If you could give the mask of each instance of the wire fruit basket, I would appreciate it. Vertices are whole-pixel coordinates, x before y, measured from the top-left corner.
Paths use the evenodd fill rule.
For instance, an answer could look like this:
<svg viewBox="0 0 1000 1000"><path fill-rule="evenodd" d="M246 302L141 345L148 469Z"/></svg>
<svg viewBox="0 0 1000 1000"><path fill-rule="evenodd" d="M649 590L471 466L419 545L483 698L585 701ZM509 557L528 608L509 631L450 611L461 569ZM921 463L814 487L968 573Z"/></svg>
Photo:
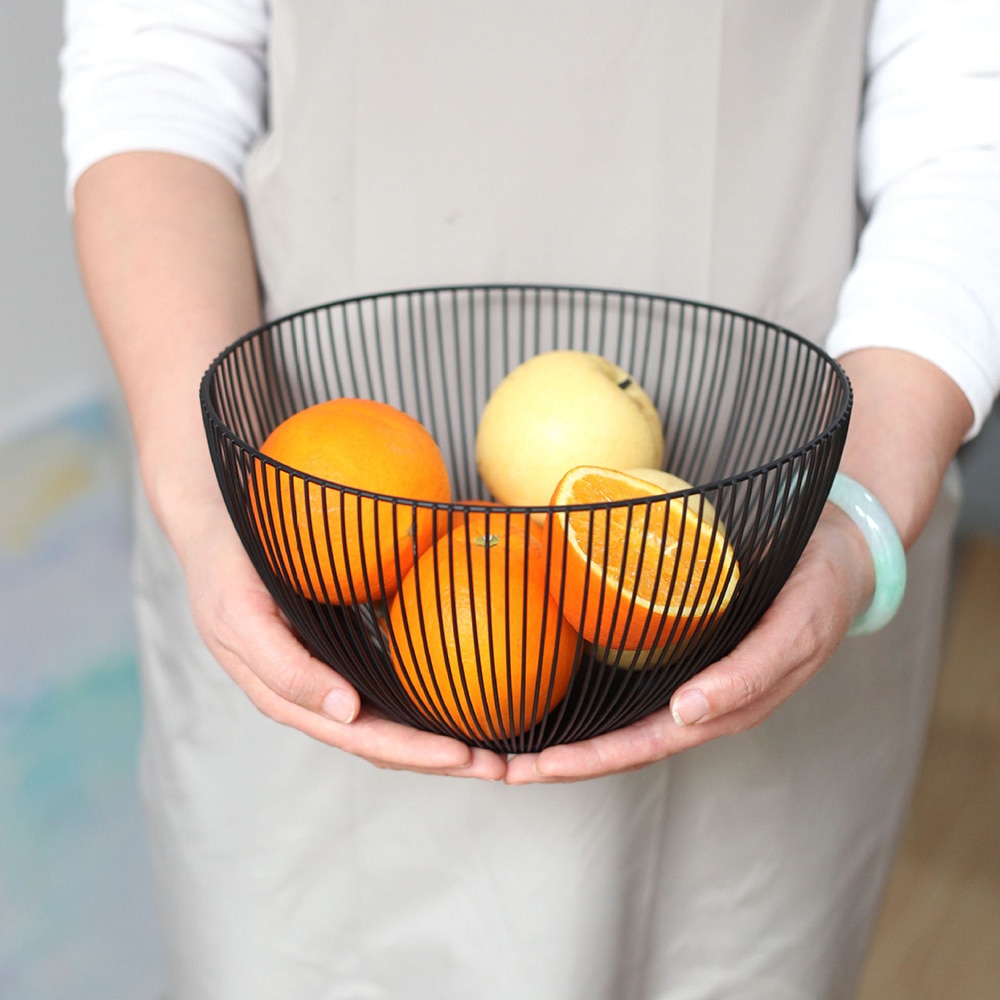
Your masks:
<svg viewBox="0 0 1000 1000"><path fill-rule="evenodd" d="M504 753L529 752L615 730L667 705L676 687L734 648L761 617L789 576L815 527L838 466L851 413L851 386L838 364L809 340L759 318L696 302L621 290L546 286L487 285L414 289L337 301L277 319L243 336L215 359L201 382L201 402L211 456L230 516L253 564L306 648L354 684L371 707L397 721ZM517 365L543 352L560 349L593 352L624 368L644 387L662 420L666 469L683 480L683 489L584 504L513 507L494 502L476 469L475 444L479 418L496 387ZM381 494L315 478L263 455L260 445L285 418L316 404L346 397L386 403L419 421L440 447L452 489L448 503ZM623 584L637 566L617 563L607 542L624 523L627 538L673 535L690 558L677 560L665 549L627 558L646 559L670 597L660 612ZM367 571L344 586L315 570L321 564L359 564ZM298 518L301 507L339 514Z"/></svg>

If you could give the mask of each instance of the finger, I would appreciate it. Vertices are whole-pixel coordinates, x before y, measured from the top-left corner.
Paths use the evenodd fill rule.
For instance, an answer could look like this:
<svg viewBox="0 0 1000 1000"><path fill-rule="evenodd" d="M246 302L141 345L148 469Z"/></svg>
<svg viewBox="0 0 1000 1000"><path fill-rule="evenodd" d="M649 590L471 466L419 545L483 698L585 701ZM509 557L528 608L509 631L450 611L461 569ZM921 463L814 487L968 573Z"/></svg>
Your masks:
<svg viewBox="0 0 1000 1000"><path fill-rule="evenodd" d="M399 769L449 776L501 780L506 772L506 759L490 750L471 747L451 737L425 732L378 717L365 710L352 725L322 724L316 736L346 751L365 758L376 766L386 769Z"/></svg>
<svg viewBox="0 0 1000 1000"><path fill-rule="evenodd" d="M839 636L836 627L830 627L827 602L816 602L814 588L820 573L807 564L782 592L758 624L732 653L703 670L674 693L669 707L620 730L578 743L550 748L530 759L517 759L508 763L508 783L578 780L635 769L722 736L750 729L764 721L776 707L809 679L833 649Z"/></svg>
<svg viewBox="0 0 1000 1000"><path fill-rule="evenodd" d="M773 707L802 687L831 656L845 635L853 613L853 603L846 595L833 563L828 560L822 547L815 546L807 551L793 575L759 622L732 652L707 667L675 691L670 705L674 720L682 726L698 725L754 705Z"/></svg>
<svg viewBox="0 0 1000 1000"><path fill-rule="evenodd" d="M408 769L436 773L453 773L496 780L503 777L506 767L505 759L488 751L476 750L453 738L426 732L380 717L363 707L350 723L341 723L286 700L265 683L244 663L237 661L227 666L228 672L260 711L275 722L297 729L321 742L364 758L379 767Z"/></svg>
<svg viewBox="0 0 1000 1000"><path fill-rule="evenodd" d="M500 780L506 772L506 758L484 750L473 750L458 740L394 723L362 707L357 691L331 667L309 654L289 627L241 548L220 545L210 578L200 577L192 587L192 602L202 635L214 656L260 712L275 721L297 729L318 740L364 758L379 767Z"/></svg>
<svg viewBox="0 0 1000 1000"><path fill-rule="evenodd" d="M632 725L608 734L574 743L548 747L537 753L517 755L508 761L506 783L514 785L545 782L581 780L635 769L655 759L661 759L680 748L675 741L681 729L672 720L668 711L660 710Z"/></svg>
<svg viewBox="0 0 1000 1000"><path fill-rule="evenodd" d="M573 744L549 747L536 754L519 755L508 761L505 781L510 784L547 783L585 780L639 769L718 738L749 730L764 720L783 700L779 691L762 702L697 726L679 726L668 709L664 709L622 729Z"/></svg>
<svg viewBox="0 0 1000 1000"><path fill-rule="evenodd" d="M624 729L575 744L549 748L536 755L524 755L509 762L506 781L513 784L577 780L632 770L717 738L750 729L762 723L785 700L805 684L820 669L844 637L859 597L843 585L851 562L837 530L818 531L791 578L756 627L730 654L706 668L675 692L668 710L661 710Z"/></svg>
<svg viewBox="0 0 1000 1000"><path fill-rule="evenodd" d="M330 667L309 654L291 630L238 542L219 543L210 558L211 574L196 577L189 583L191 603L197 626L207 646L237 682L241 683L235 674L236 665L242 663L279 698L341 722L350 722L360 710L360 699L353 687ZM258 704L262 711L267 711L263 704Z"/></svg>
<svg viewBox="0 0 1000 1000"><path fill-rule="evenodd" d="M547 781L581 780L638 769L718 737L751 728L761 722L797 685L798 668L774 665L751 650L744 656L736 657L733 662L720 661L697 676L690 686L680 688L669 706L619 730L576 743L550 747L535 755L522 755L508 762L506 782L513 784ZM686 724L677 718L675 703L679 695L689 694L694 689L699 724ZM707 690L718 706L729 705L708 717L709 708L701 708L708 698L701 690ZM760 649L768 647L766 634ZM709 671L722 675L713 678Z"/></svg>
<svg viewBox="0 0 1000 1000"><path fill-rule="evenodd" d="M681 728L700 726L739 713L742 719L751 719L758 725L775 707L805 684L820 666L819 656L811 655L807 661L801 663L793 656L767 657L767 633L762 633L763 645L740 650L707 667L690 681L678 688L671 699L670 710L673 721Z"/></svg>
<svg viewBox="0 0 1000 1000"><path fill-rule="evenodd" d="M496 782L502 781L505 777L507 764L504 758L490 751L479 748L471 748L471 757L468 764L460 768L437 768L415 767L394 762L371 761L374 765L383 769L400 770L407 770L434 776L475 779Z"/></svg>
<svg viewBox="0 0 1000 1000"><path fill-rule="evenodd" d="M564 744L547 748L536 754L520 754L508 762L506 780L509 784L583 780L638 769L712 738L708 727L692 729L678 726L666 708L620 730L571 744Z"/></svg>
<svg viewBox="0 0 1000 1000"><path fill-rule="evenodd" d="M474 777L489 780L502 780L506 772L507 757L485 748L470 746L462 741L446 736L425 732L410 725L396 723L375 709L365 706L362 711L361 722L369 725L371 720L380 720L392 732L397 731L408 740L417 739L421 741L432 739L439 742L445 740L459 744L462 749L462 762L456 767L446 767L418 768L426 773L437 773L458 777ZM379 767L416 770L409 761L401 764L394 759L379 760L371 759L372 763ZM352 727L352 732L358 732L359 727L356 722Z"/></svg>
<svg viewBox="0 0 1000 1000"><path fill-rule="evenodd" d="M470 747L456 739L419 730L381 717L363 707L350 724L337 722L281 698L244 664L236 663L229 669L233 678L259 710L275 722L292 727L319 741L367 760L378 767L495 780L503 779L506 769L506 759L489 751Z"/></svg>
<svg viewBox="0 0 1000 1000"><path fill-rule="evenodd" d="M284 621L266 590L262 593L250 593L240 602L239 631L234 628L228 608L215 618L212 625L214 639L221 650L250 667L253 673L274 696L281 700L341 723L350 723L360 711L360 699L354 688L331 667L309 654Z"/></svg>

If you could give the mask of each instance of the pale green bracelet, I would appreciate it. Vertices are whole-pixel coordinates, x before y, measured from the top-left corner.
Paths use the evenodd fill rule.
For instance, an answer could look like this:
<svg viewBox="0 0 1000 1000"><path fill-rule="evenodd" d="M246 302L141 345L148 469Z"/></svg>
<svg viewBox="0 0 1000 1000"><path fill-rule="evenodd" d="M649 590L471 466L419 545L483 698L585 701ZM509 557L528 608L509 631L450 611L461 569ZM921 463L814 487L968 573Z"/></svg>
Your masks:
<svg viewBox="0 0 1000 1000"><path fill-rule="evenodd" d="M863 534L871 552L875 573L875 591L869 607L855 619L849 631L850 635L868 634L879 630L893 618L901 603L905 592L907 571L905 553L895 526L886 511L874 496L856 481L841 473L837 473L827 499L847 514Z"/></svg>

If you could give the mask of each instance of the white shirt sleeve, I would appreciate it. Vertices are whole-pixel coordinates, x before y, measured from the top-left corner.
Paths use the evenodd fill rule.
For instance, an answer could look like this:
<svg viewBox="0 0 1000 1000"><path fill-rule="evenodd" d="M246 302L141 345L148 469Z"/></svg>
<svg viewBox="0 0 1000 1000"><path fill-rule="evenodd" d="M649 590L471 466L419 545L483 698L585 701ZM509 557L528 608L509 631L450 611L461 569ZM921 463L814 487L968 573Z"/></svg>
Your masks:
<svg viewBox="0 0 1000 1000"><path fill-rule="evenodd" d="M855 264L842 290L837 317L826 346L837 357L860 347L890 347L918 354L944 370L966 393L974 412L973 436L989 413L1000 386L1000 0L877 0L870 34L867 81L859 143L859 195L867 216Z"/></svg>
<svg viewBox="0 0 1000 1000"><path fill-rule="evenodd" d="M156 150L186 155L214 166L242 191L244 162L249 149L264 127L266 114L268 7L264 0L65 0L60 95L68 204L79 176L96 161L117 153L136 150Z"/></svg>

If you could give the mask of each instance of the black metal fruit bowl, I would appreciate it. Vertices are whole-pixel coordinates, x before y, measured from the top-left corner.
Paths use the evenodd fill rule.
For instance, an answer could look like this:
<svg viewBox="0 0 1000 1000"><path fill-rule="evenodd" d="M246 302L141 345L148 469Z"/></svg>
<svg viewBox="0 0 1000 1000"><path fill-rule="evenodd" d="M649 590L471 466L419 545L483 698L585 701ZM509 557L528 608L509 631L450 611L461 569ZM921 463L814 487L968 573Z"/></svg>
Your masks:
<svg viewBox="0 0 1000 1000"><path fill-rule="evenodd" d="M397 721L506 753L527 752L612 731L666 705L677 686L734 648L761 617L789 576L813 531L835 475L848 428L852 395L845 373L823 350L795 333L757 318L700 303L625 291L566 287L497 285L414 289L333 302L275 320L247 334L221 353L202 378L201 400L208 441L222 494L247 554L306 648L352 682L371 706ZM617 363L641 384L662 417L666 469L693 486L667 494L569 507L513 507L495 504L476 472L475 447L478 420L492 392L508 372L527 359L554 348L590 351ZM350 488L303 474L261 454L260 446L277 425L305 407L344 396L385 402L419 420L440 446L451 482L452 502L421 501ZM655 555L658 577L670 579L669 613L651 614L649 605L613 582L628 574L597 551L617 523L642 532L670 518L722 558L701 559L699 572L675 563L665 548ZM330 586L316 567L325 561L375 567L360 586ZM338 497L340 524L298 519L282 496L307 506ZM586 524L584 590L570 572L582 553L568 541L570 515ZM420 518L432 520L437 553L406 551ZM365 525L388 521L392 542L364 552Z"/></svg>

